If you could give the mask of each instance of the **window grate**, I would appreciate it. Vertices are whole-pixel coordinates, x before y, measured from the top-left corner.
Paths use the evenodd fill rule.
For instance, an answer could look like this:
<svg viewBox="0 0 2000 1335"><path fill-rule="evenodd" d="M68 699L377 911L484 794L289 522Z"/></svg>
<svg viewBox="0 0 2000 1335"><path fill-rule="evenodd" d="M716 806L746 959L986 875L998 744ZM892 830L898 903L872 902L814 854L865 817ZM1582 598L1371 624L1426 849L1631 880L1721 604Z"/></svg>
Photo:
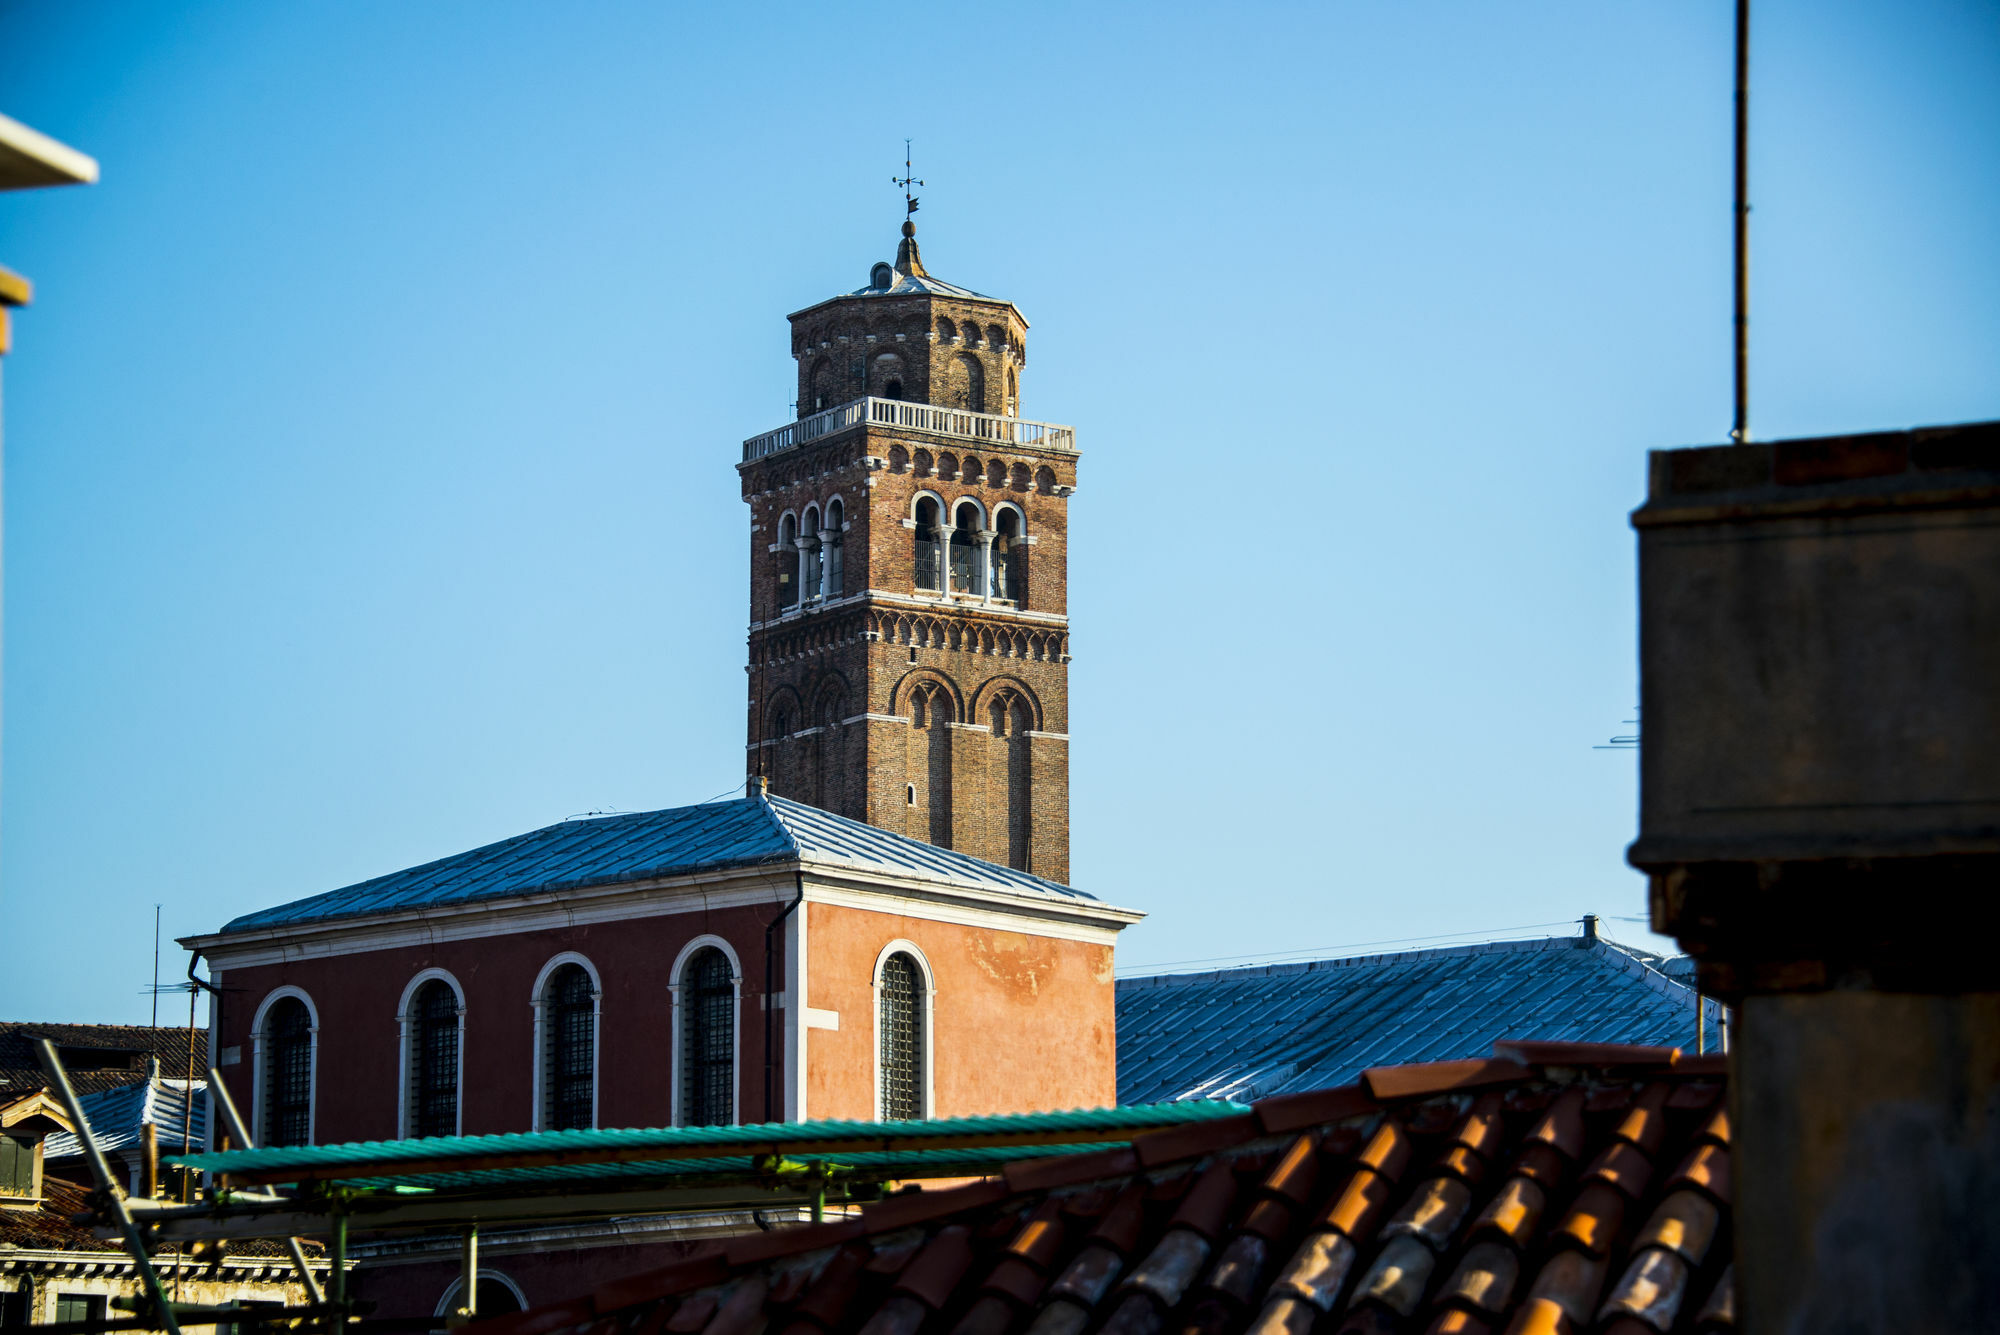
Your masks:
<svg viewBox="0 0 2000 1335"><path fill-rule="evenodd" d="M312 1043L311 1018L304 1004L295 997L284 997L273 1006L266 1019L267 1066L264 1141L266 1147L302 1146L309 1144L312 1070Z"/></svg>
<svg viewBox="0 0 2000 1335"><path fill-rule="evenodd" d="M913 959L899 951L884 963L880 996L880 1098L883 1120L910 1120L925 1117L923 1066L924 1038L922 1030L921 975Z"/></svg>
<svg viewBox="0 0 2000 1335"><path fill-rule="evenodd" d="M719 949L704 948L683 969L681 988L682 1018L682 1059L681 1124L689 1126L727 1125L734 1122L734 985L728 959Z"/></svg>
<svg viewBox="0 0 2000 1335"><path fill-rule="evenodd" d="M556 971L547 986L545 1016L546 1052L545 1057L546 1127L555 1130L589 1128L594 1124L594 999L589 975L580 965L566 964Z"/></svg>
<svg viewBox="0 0 2000 1335"><path fill-rule="evenodd" d="M412 1009L411 1100L411 1134L418 1137L448 1136L457 1134L458 1093L459 1019L456 994L443 980L432 980L420 989Z"/></svg>

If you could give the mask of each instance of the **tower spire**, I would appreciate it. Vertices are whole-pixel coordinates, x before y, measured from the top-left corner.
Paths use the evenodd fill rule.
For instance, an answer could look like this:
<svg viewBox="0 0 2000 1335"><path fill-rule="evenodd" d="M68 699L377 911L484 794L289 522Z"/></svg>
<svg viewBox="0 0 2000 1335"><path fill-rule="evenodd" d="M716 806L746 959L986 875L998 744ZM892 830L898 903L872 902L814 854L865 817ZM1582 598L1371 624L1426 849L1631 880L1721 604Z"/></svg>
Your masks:
<svg viewBox="0 0 2000 1335"><path fill-rule="evenodd" d="M915 236L913 216L919 207L919 200L911 191L911 186L923 186L925 182L914 177L910 149L912 140L906 138L905 175L891 180L904 190L906 201L906 216L901 228L902 239L899 243L895 268L899 274L907 276L924 276L926 272L923 268Z"/></svg>

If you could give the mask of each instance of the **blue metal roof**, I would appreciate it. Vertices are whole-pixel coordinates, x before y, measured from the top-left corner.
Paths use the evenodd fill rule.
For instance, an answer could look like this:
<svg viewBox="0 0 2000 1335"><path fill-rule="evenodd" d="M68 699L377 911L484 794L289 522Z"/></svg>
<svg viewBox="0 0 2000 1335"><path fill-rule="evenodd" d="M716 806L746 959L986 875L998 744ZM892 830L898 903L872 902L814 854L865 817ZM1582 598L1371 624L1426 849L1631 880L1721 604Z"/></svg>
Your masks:
<svg viewBox="0 0 2000 1335"><path fill-rule="evenodd" d="M1695 1046L1696 993L1675 976L1687 961L1662 959L1600 939L1560 937L1216 971L1118 979L1116 987L1118 1093L1121 1104L1200 1098L1250 1099L1352 1083L1368 1067L1487 1056L1500 1038ZM1716 1007L1710 1005L1707 1043L1716 1051Z"/></svg>
<svg viewBox="0 0 2000 1335"><path fill-rule="evenodd" d="M562 822L457 855L235 918L221 930L226 933L635 881L700 872L797 861L1074 901L1090 901L1094 897L1050 881L883 830L781 797L760 797Z"/></svg>

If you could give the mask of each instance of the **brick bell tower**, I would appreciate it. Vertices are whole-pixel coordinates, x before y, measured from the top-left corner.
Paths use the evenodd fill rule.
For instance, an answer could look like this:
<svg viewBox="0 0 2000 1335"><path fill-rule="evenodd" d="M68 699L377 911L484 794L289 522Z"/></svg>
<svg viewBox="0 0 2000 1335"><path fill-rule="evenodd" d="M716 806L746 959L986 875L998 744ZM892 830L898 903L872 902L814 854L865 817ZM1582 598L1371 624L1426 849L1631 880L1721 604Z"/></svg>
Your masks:
<svg viewBox="0 0 2000 1335"><path fill-rule="evenodd" d="M1012 303L942 282L923 268L912 223L905 221L895 263L876 263L866 286L790 315L800 418L745 442L739 472L751 516L748 769L779 795L1061 883L1069 879L1066 528L1078 457L1073 430L1017 416L1028 323Z"/></svg>

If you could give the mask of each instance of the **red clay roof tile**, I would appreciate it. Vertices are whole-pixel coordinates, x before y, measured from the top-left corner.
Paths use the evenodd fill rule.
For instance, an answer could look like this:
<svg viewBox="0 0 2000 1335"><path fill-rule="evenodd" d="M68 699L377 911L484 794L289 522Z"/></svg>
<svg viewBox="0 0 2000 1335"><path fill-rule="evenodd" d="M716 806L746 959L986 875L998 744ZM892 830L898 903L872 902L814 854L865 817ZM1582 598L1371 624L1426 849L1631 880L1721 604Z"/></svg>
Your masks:
<svg viewBox="0 0 2000 1335"><path fill-rule="evenodd" d="M1652 1246L1664 1247L1675 1252L1694 1266L1702 1263L1715 1236L1720 1218L1719 1207L1700 1193L1690 1190L1678 1190L1664 1198L1634 1240L1633 1251Z"/></svg>
<svg viewBox="0 0 2000 1335"><path fill-rule="evenodd" d="M1638 1066L1673 1066L1682 1052L1678 1047L1584 1042L1555 1042L1503 1039L1494 1044L1495 1055L1530 1066L1612 1068Z"/></svg>
<svg viewBox="0 0 2000 1335"><path fill-rule="evenodd" d="M1724 1146L1710 1143L1697 1146L1673 1173L1665 1185L1670 1190L1684 1186L1698 1187L1723 1204L1729 1204L1731 1197L1731 1162L1729 1152Z"/></svg>
<svg viewBox="0 0 2000 1335"><path fill-rule="evenodd" d="M895 1287L917 1298L934 1311L946 1307L954 1290L972 1265L973 1255L970 1230L962 1225L951 1225L940 1230L902 1273Z"/></svg>
<svg viewBox="0 0 2000 1335"><path fill-rule="evenodd" d="M1342 1192L1337 1196L1320 1221L1322 1227L1333 1229L1350 1238L1365 1240L1371 1236L1375 1225L1386 1212L1394 1191L1394 1183L1383 1175L1362 1167L1353 1173Z"/></svg>
<svg viewBox="0 0 2000 1335"><path fill-rule="evenodd" d="M1150 1167L1211 1153L1222 1148L1235 1146L1255 1137L1261 1130L1253 1113L1246 1113L1239 1116L1218 1119L1148 1133L1133 1138L1132 1149L1143 1166Z"/></svg>
<svg viewBox="0 0 2000 1335"><path fill-rule="evenodd" d="M1473 1232L1492 1232L1524 1250L1534 1234L1547 1205L1547 1195L1544 1189L1529 1177L1516 1176L1509 1179L1488 1203L1475 1222Z"/></svg>
<svg viewBox="0 0 2000 1335"><path fill-rule="evenodd" d="M1007 1164L1001 1174L1013 1191L1020 1193L1058 1189L1110 1177L1130 1175L1139 1171L1141 1166L1137 1157L1129 1147L1058 1156Z"/></svg>
<svg viewBox="0 0 2000 1335"><path fill-rule="evenodd" d="M1295 1205L1307 1200L1317 1179L1319 1142L1315 1135L1300 1135L1291 1142L1269 1170L1261 1185L1261 1190L1283 1198Z"/></svg>
<svg viewBox="0 0 2000 1335"><path fill-rule="evenodd" d="M1728 1128L1715 1075L1660 1062L1657 1050L1588 1051L1595 1064L1579 1063L1576 1045L1553 1045L1557 1073L1518 1067L1509 1084L1377 1097L1376 1084L1273 1102L1179 1140L1180 1158L1163 1157L1164 1134L1148 1149L1063 1156L958 1189L889 1198L853 1220L742 1239L598 1292L592 1301L482 1323L474 1335L509 1335L502 1321L532 1326L514 1335L657 1335L753 1335L756 1324L776 1335L1177 1335L1491 1335L1503 1328L1594 1334L1663 1319L1665 1335L1689 1335L1701 1328L1689 1310L1713 1282L1715 1240L1727 1233ZM1379 1081L1380 1089L1405 1091L1439 1084L1435 1069ZM1676 1266L1689 1273L1674 1297ZM1310 1107L1328 1120L1300 1120Z"/></svg>
<svg viewBox="0 0 2000 1335"><path fill-rule="evenodd" d="M1608 1182L1629 1198L1635 1199L1642 1195L1652 1175L1652 1164L1638 1148L1628 1142L1618 1141L1606 1147L1586 1172L1587 1179Z"/></svg>
<svg viewBox="0 0 2000 1335"><path fill-rule="evenodd" d="M1255 1106L1255 1113L1267 1134L1281 1134L1374 1113L1380 1109L1376 1098L1358 1084L1278 1096L1260 1101Z"/></svg>
<svg viewBox="0 0 2000 1335"><path fill-rule="evenodd" d="M1218 1235L1236 1194L1237 1185L1232 1167L1225 1161L1218 1159L1209 1166L1170 1221L1170 1227L1189 1230L1212 1244Z"/></svg>
<svg viewBox="0 0 2000 1335"><path fill-rule="evenodd" d="M1614 1134L1648 1154L1657 1150L1665 1134L1665 1107L1675 1087L1669 1082L1659 1081L1648 1085L1633 1102L1631 1109Z"/></svg>
<svg viewBox="0 0 2000 1335"><path fill-rule="evenodd" d="M989 1178L946 1190L902 1192L863 1208L863 1223L867 1232L877 1233L924 1223L965 1210L980 1208L1002 1201L1014 1192L1002 1178Z"/></svg>
<svg viewBox="0 0 2000 1335"><path fill-rule="evenodd" d="M1623 1222L1628 1206L1628 1197L1603 1181L1593 1180L1586 1183L1555 1230L1555 1238L1566 1241L1595 1258L1607 1254Z"/></svg>
<svg viewBox="0 0 2000 1335"><path fill-rule="evenodd" d="M1383 1101L1423 1097L1448 1091L1511 1083L1528 1074L1527 1068L1514 1060L1492 1059L1465 1059L1369 1069L1363 1073L1363 1082L1376 1099Z"/></svg>
<svg viewBox="0 0 2000 1335"><path fill-rule="evenodd" d="M1426 1335L1491 1335L1492 1327L1487 1323L1461 1310L1453 1309L1442 1312L1427 1329Z"/></svg>
<svg viewBox="0 0 2000 1335"><path fill-rule="evenodd" d="M1584 1090L1572 1088L1561 1095L1525 1138L1530 1144L1539 1143L1551 1146L1573 1163L1582 1157L1585 1143L1585 1129L1583 1120Z"/></svg>

